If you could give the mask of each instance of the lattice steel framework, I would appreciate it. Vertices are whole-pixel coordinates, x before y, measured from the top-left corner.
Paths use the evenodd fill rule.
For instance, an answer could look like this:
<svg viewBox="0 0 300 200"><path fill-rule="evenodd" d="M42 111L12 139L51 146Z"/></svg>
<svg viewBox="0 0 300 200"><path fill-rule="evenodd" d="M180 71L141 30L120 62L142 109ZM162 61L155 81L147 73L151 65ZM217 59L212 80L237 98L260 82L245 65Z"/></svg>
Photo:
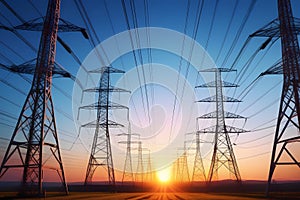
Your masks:
<svg viewBox="0 0 300 200"><path fill-rule="evenodd" d="M183 153L177 158L176 163L176 171L177 169L176 178L177 182L182 183L186 182L190 182L190 176L188 167L188 163L187 159L188 155L188 151L186 147L186 145L187 141L184 141L184 145L183 148L178 148L178 150L183 150Z"/></svg>
<svg viewBox="0 0 300 200"><path fill-rule="evenodd" d="M278 9L280 25L280 31L282 51L283 75L283 86L278 117L274 140L269 173L268 180L268 193L274 171L277 165L295 165L300 168L299 158L296 157L296 152L289 148L287 148L296 143L299 147L300 138L299 134L300 128L300 88L300 55L299 46L291 5L289 0L278 0ZM286 129L290 125L296 127L298 135L292 137L288 136L288 132ZM281 161L280 159L284 153L290 158L290 161Z"/></svg>
<svg viewBox="0 0 300 200"><path fill-rule="evenodd" d="M114 187L115 185L115 176L113 163L113 159L111 147L110 136L110 128L124 127L122 125L109 119L109 114L110 110L115 109L128 109L127 107L111 101L110 98L112 92L130 92L121 88L117 88L111 85L110 76L111 73L123 73L125 72L111 67L103 67L98 70L89 71L92 73L100 73L101 75L99 85L99 87L84 90L84 92L93 92L98 93L98 99L96 103L89 105L80 107L80 109L97 109L97 116L96 120L83 125L81 127L91 128L95 128L95 130L90 157L88 163L85 180L85 185L91 184L94 173L99 166L100 166L106 169L107 171L108 184Z"/></svg>
<svg viewBox="0 0 300 200"><path fill-rule="evenodd" d="M138 182L143 183L144 181L144 174L143 157L143 153L142 142L138 142L138 149L137 147L138 153L138 159L137 168L135 176L135 181Z"/></svg>
<svg viewBox="0 0 300 200"><path fill-rule="evenodd" d="M148 149L147 160L147 166L145 176L145 182L152 182L154 179L154 173L152 168L151 153L151 152L148 148L147 151Z"/></svg>
<svg viewBox="0 0 300 200"><path fill-rule="evenodd" d="M295 157L296 152L288 148L293 144L300 142L299 130L300 118L300 79L299 81L300 73L300 57L299 45L293 17L291 5L289 0L278 0L278 9L280 25L280 31L282 51L283 75L283 86L278 117L274 140L269 173L268 180L268 193L274 171L277 165L297 165L300 169L299 158ZM286 137L288 133L286 129L291 123L298 131L298 136ZM290 157L291 161L286 162L280 160L284 153ZM283 122L285 118L286 122ZM279 152L277 149L278 146Z"/></svg>
<svg viewBox="0 0 300 200"><path fill-rule="evenodd" d="M293 17L292 9L290 0L278 0L278 13L279 17L251 35L251 37L258 37L281 38L282 59L260 75L279 74L283 74L283 85L275 134L271 158L270 167L268 178L267 195L269 192L272 179L276 166L283 165L298 166L300 169L299 154L294 150L296 146L299 147L300 138L299 134L300 114L300 79L299 81L300 73L300 59L299 42L297 36L300 32L300 19ZM296 129L296 134L289 134L288 127ZM294 144L294 148L290 147Z"/></svg>
<svg viewBox="0 0 300 200"><path fill-rule="evenodd" d="M34 75L31 88L21 112L8 147L1 165L0 176L4 175L9 168L23 168L22 188L20 192L23 194L38 195L43 195L43 172L46 167L48 159L43 155L46 151L51 153L59 168L54 168L58 173L66 193L68 192L60 150L54 114L54 109L51 92L52 80L56 48L56 44L59 18L60 14L60 0L49 0L45 20L43 26Z"/></svg>
<svg viewBox="0 0 300 200"><path fill-rule="evenodd" d="M207 119L216 118L216 125L211 127L206 128L198 131L198 133L214 133L214 146L211 164L207 179L210 183L213 178L218 179L218 170L223 166L227 168L230 174L234 175L234 176L237 181L241 181L241 177L233 150L229 135L228 133L241 133L246 131L235 127L227 126L224 118L243 118L242 116L232 113L224 111L224 102L238 102L238 100L229 97L223 96L223 87L237 87L237 85L223 81L222 82L221 73L226 72L235 71L225 68L213 68L200 71L201 72L215 72L215 81L211 82L195 87L198 88L202 88L211 87L215 88L215 96L198 101L201 102L216 102L216 111L201 116L197 119Z"/></svg>
<svg viewBox="0 0 300 200"><path fill-rule="evenodd" d="M131 125L129 122L128 129L128 133L117 134L119 135L117 136L127 136L127 140L125 141L121 141L118 143L122 144L126 144L126 155L123 172L122 179L122 183L126 182L135 182L134 177L132 163L132 152L131 154L132 149L131 144L137 144L140 142L138 141L132 141L132 136L140 136L139 134L133 133L131 131Z"/></svg>
<svg viewBox="0 0 300 200"><path fill-rule="evenodd" d="M200 134L197 130L196 133L196 151L194 160L194 164L192 177L192 181L206 181L205 169L204 168L201 154L200 147Z"/></svg>

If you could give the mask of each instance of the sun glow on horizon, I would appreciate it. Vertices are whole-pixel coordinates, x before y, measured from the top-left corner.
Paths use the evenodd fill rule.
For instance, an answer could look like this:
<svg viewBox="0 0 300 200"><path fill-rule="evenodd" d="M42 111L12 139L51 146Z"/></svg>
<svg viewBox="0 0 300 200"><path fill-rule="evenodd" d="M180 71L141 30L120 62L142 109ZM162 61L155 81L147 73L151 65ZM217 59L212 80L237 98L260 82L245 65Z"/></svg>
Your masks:
<svg viewBox="0 0 300 200"><path fill-rule="evenodd" d="M156 175L159 181L159 182L163 183L167 183L170 182L171 177L170 170L171 169L167 168L156 172Z"/></svg>

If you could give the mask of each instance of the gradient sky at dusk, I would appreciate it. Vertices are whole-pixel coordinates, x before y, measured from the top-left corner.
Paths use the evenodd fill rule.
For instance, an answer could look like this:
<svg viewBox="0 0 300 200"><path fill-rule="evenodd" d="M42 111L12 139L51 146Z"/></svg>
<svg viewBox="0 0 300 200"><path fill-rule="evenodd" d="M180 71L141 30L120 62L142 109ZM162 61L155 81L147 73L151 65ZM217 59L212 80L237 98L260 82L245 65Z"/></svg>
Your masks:
<svg viewBox="0 0 300 200"><path fill-rule="evenodd" d="M223 90L225 95L237 98L243 98L243 102L234 104L229 103L224 106L226 110L245 116L248 120L228 120L226 124L236 126L251 131L238 135L231 135L231 139L242 178L246 180L266 180L268 172L274 132L282 83L282 75L272 75L261 78L245 97L243 92L254 79L280 59L281 55L280 41L275 42L270 49L266 48L258 53L242 77L240 73L243 67L266 38L251 38L244 52L234 67L238 71L227 74L223 73L223 78L230 82L239 81L240 88ZM188 132L196 131L196 117L214 110L214 105L206 103L200 104L193 104L194 100L206 98L210 93L205 89L193 89L197 85L202 84L208 79L201 77L196 81L198 66L192 66L185 78L188 60L183 60L180 75L187 80L187 87L195 92L196 98L192 99L187 91L183 96L187 100L175 109L175 128L171 134L170 129L174 99L174 94L170 88L157 84L149 84L150 112L152 125L148 120L148 111L143 108L140 88L135 88L134 83L138 84L136 75L131 79L123 80L122 75L114 75L112 82L121 86L136 89L129 94L114 95L114 99L124 103L127 98L132 127L132 132L141 134L141 138L146 138L151 136L153 140L144 141L145 147L151 150L152 154L153 168L161 169L170 165L182 151L177 149L183 147L183 139L191 140L194 136L183 136ZM217 67L231 67L248 36L262 27L277 17L277 0L258 0L249 14L247 21L243 21L253 0L205 0L197 34L195 39L206 51ZM79 96L73 89L79 86L71 80L63 78L54 78L53 95L57 125L64 164L68 181L75 182L83 181L93 137L93 130L82 130L79 135L78 127L77 110L73 112L74 108L94 101L94 94L86 95L81 103ZM30 84L16 74L0 69L0 160L2 160L25 98L30 88ZM116 34L127 31L126 22L123 11L121 1L115 0L93 0L82 1L100 41L104 41ZM184 30L188 1L170 0L147 0L149 12L149 26L173 30L182 34ZM6 65L18 65L36 57L37 53L31 49L11 32L4 30L0 30L1 43L0 54L0 63ZM171 76L179 71L180 57L176 54L158 49L152 49L152 61L158 69L163 66L169 67L170 73L164 73L158 70L153 70L153 79L158 81L162 76L173 81L173 87L177 80L177 76ZM46 11L47 0L17 0L6 2L26 21L37 18ZM69 45L81 62L87 62L88 55L93 49L88 41L78 31L68 33L59 33L60 37ZM81 27L86 27L74 1L63 1L61 3L61 18ZM57 44L56 61L74 76L79 72L80 67L74 59L61 45ZM117 180L121 178L125 155L125 146L117 143L127 138L112 136L114 147L113 151L115 165L117 169ZM112 62L113 67L124 70L128 76L136 70L132 52L128 52ZM0 25L11 27L23 23L4 6L0 3ZM186 29L186 36L193 37L198 0L191 0ZM300 179L298 168L283 167L276 169L274 179ZM38 48L40 37L40 32L17 30L33 47ZM139 29L145 27L145 18L144 1L135 0L137 20ZM212 144L205 143L201 145L204 165L207 173L210 165ZM111 134L126 132L128 126L127 113L121 111L116 114L125 126L121 129L113 130ZM294 17L300 17L300 1L291 0ZM93 114L80 111L81 115L79 120L83 124L93 119ZM131 29L133 27L133 20L130 8L130 1L125 1ZM190 171L192 170L194 149L190 148L188 157ZM205 128L209 124L214 124L213 120L203 120L199 122L199 128ZM236 2L238 2L226 40L224 39ZM147 50L142 50L144 63L149 63ZM95 175L95 180L103 180L103 175L98 171ZM135 170L137 162L136 150L134 150L133 161ZM226 55L235 42L233 50L226 62ZM168 39L168 35L160 35L162 43ZM179 140L172 143L169 139L170 134ZM15 176L5 176L3 180L15 180ZM180 103L181 90L178 91L176 103ZM211 141L213 136L203 135L202 137ZM93 75L93 79L97 83L99 76ZM188 146L193 147L193 143L189 141ZM89 68L100 65L96 60L94 66ZM146 66L146 74L151 66ZM155 131L160 134L153 137ZM24 75L31 80L32 76ZM213 15L217 1L215 16ZM147 150L143 158L147 158ZM207 75L210 80L211 76Z"/></svg>

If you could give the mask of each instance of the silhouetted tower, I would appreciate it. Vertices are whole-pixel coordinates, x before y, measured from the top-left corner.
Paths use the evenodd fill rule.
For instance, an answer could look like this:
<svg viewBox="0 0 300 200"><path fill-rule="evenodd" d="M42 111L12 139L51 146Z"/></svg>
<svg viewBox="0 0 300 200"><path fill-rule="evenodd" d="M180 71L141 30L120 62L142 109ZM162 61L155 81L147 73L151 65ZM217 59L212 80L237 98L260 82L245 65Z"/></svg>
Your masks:
<svg viewBox="0 0 300 200"><path fill-rule="evenodd" d="M96 103L89 105L80 107L80 109L96 109L97 113L96 120L81 126L84 127L91 128L95 128L95 130L90 157L88 163L85 180L85 185L91 184L94 173L99 166L100 166L106 169L107 171L108 184L114 186L115 186L115 176L113 163L113 159L111 147L110 136L110 128L124 127L122 125L117 123L109 119L109 114L110 110L115 109L128 109L127 107L111 101L110 98L112 92L130 92L121 88L117 88L111 85L110 76L111 73L123 73L125 72L114 68L105 66L97 70L90 71L90 73L100 73L101 75L99 85L99 87L84 90L84 92L94 92L98 93L98 99Z"/></svg>
<svg viewBox="0 0 300 200"><path fill-rule="evenodd" d="M298 144L299 148L300 136L299 137L300 128L300 79L300 54L296 28L295 29L294 18L292 12L291 4L289 0L278 0L278 9L280 25L280 31L282 51L283 75L283 86L277 123L274 140L269 174L268 179L268 193L274 171L277 165L295 165L300 167L299 160L296 156L296 151L293 152L291 145ZM297 131L297 136L289 136L286 128L290 125L295 127ZM286 161L280 160L286 154L290 159L290 161ZM277 149L278 146L279 152Z"/></svg>
<svg viewBox="0 0 300 200"><path fill-rule="evenodd" d="M172 176L171 177L173 182L177 182L177 174L178 170L177 169L178 161L178 157L174 162L173 160L172 167Z"/></svg>
<svg viewBox="0 0 300 200"><path fill-rule="evenodd" d="M127 136L127 140L125 141L121 141L118 143L122 144L126 144L126 156L124 166L123 174L122 179L122 183L126 182L124 181L130 182L134 182L134 177L132 163L132 156L131 152L132 148L131 149L131 144L135 143L137 144L140 142L136 141L132 141L132 136L141 136L138 134L131 133L131 125L129 122L128 129L128 133L117 134L119 135L117 136Z"/></svg>
<svg viewBox="0 0 300 200"><path fill-rule="evenodd" d="M136 182L140 182L143 183L144 179L144 174L143 159L143 153L142 142L139 142L138 145L138 160L136 173L135 180Z"/></svg>
<svg viewBox="0 0 300 200"><path fill-rule="evenodd" d="M47 159L43 157L45 152L51 153L54 158L52 161L59 166L55 169L58 173L66 193L68 192L59 145L58 136L55 122L54 109L51 92L52 80L52 73L55 58L58 24L60 13L60 0L49 0L47 9L47 13L44 22L34 76L31 88L25 102L19 117L11 139L3 160L0 171L0 176L4 175L9 168L23 168L23 176L21 193L27 193L41 195L43 194L43 171L45 167Z"/></svg>
<svg viewBox="0 0 300 200"><path fill-rule="evenodd" d="M147 157L147 163L146 161L147 165L145 177L145 181L148 182L152 182L154 178L153 176L154 176L152 169L151 155L151 151L148 149L147 148L148 152Z"/></svg>
<svg viewBox="0 0 300 200"><path fill-rule="evenodd" d="M299 23L294 23L299 21L299 19L293 17L293 15L290 0L278 0L278 13L279 17L249 36L252 37L258 37L281 38L282 60L274 65L260 75L277 74L283 74L283 85L275 133L268 180L267 193L268 195L271 183L273 174L277 165L287 165L300 167L299 162L299 157L295 156L298 152L295 151L297 143L299 148L300 136L299 137L300 112L300 79L299 81L300 73L300 59L299 42L297 36L300 30ZM286 130L289 126L290 130ZM296 132L294 135L292 131ZM293 146L293 148L289 147Z"/></svg>
<svg viewBox="0 0 300 200"><path fill-rule="evenodd" d="M179 149L183 150L183 152L178 159L177 166L177 178L178 182L182 183L185 182L190 182L190 178L188 166L187 155L186 141L184 141L184 147Z"/></svg>
<svg viewBox="0 0 300 200"><path fill-rule="evenodd" d="M206 181L206 177L204 168L201 154L200 147L200 134L197 130L196 132L196 142L195 140L196 146L196 151L194 161L193 172L192 177L192 181Z"/></svg>
<svg viewBox="0 0 300 200"><path fill-rule="evenodd" d="M278 9L280 25L281 44L282 48L283 78L283 86L279 111L271 159L270 169L268 179L268 193L274 171L277 165L295 165L300 167L299 161L292 150L287 148L292 145L300 142L300 137L299 135L291 137L287 135L288 131L285 130L289 125L293 125L297 130L298 135L300 131L300 83L299 76L300 78L300 56L299 45L293 17L291 5L289 0L278 0ZM289 155L290 161L286 162L280 160L281 157L284 157L284 154ZM283 122L285 118L286 122ZM278 146L279 152L277 149Z"/></svg>
<svg viewBox="0 0 300 200"><path fill-rule="evenodd" d="M210 169L208 175L208 181L211 182L213 177L218 178L218 170L222 167L226 167L229 171L229 173L233 175L237 181L241 181L241 177L233 150L229 135L228 133L241 133L246 131L235 127L227 126L225 122L225 118L243 118L242 116L232 113L224 111L224 102L239 102L235 99L230 97L223 96L223 87L237 87L237 85L223 81L222 82L221 73L224 72L228 72L235 71L225 68L214 68L210 69L201 70L200 72L215 72L215 81L210 82L196 87L197 88L202 88L211 87L215 88L215 96L214 96L200 100L199 102L216 102L216 111L206 114L197 118L202 119L207 119L216 118L216 125L211 127L206 128L198 131L200 133L214 133L214 145L213 154L211 162Z"/></svg>

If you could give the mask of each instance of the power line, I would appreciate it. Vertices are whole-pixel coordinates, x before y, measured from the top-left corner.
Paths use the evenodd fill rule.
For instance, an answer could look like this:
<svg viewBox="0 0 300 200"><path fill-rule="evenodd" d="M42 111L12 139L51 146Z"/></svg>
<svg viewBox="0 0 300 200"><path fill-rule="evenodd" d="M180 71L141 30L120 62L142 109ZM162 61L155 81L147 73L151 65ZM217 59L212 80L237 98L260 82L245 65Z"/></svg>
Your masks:
<svg viewBox="0 0 300 200"><path fill-rule="evenodd" d="M236 34L232 44L229 49L223 61L221 66L225 66L227 62L228 59L232 53L232 52L236 45L246 24L251 13L253 9L256 2L256 0L252 0L254 1L251 1L250 5L246 13L238 30Z"/></svg>
<svg viewBox="0 0 300 200"><path fill-rule="evenodd" d="M229 22L229 23L226 30L223 40L221 44L221 48L220 48L216 58L216 62L218 61L219 57L220 56L222 51L224 47L225 42L228 36L229 31L231 28L233 20L234 17L236 12L238 3L240 1L236 0L234 6Z"/></svg>
<svg viewBox="0 0 300 200"><path fill-rule="evenodd" d="M196 37L197 37L200 20L202 13L203 6L204 4L204 0L202 0L201 3L198 0L197 11L196 15L195 24L193 30L192 38L193 40L192 45L190 49L187 63L187 67L184 75L185 79L186 80L190 69L190 63L192 56L195 44ZM176 120L174 120L175 114L174 115L172 111L171 128L170 127L169 141L170 141L173 128L174 121L178 121L176 116ZM183 98L186 85L186 81L185 81L184 80L183 87L180 99L180 103L182 103ZM173 106L173 110L175 113L176 106L176 98L177 94L176 94ZM178 82L179 80L179 76L178 74L177 81Z"/></svg>

